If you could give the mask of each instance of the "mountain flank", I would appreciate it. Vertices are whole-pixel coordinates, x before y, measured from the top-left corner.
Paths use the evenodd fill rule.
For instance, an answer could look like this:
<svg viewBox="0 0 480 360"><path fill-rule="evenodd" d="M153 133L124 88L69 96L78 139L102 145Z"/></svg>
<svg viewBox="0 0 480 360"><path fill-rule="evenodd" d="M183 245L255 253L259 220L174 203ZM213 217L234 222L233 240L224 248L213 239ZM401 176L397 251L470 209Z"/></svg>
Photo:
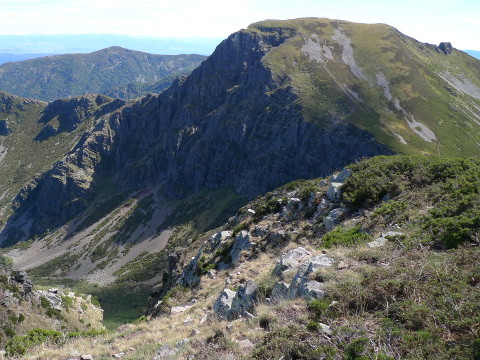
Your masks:
<svg viewBox="0 0 480 360"><path fill-rule="evenodd" d="M112 47L87 54L77 54L55 55L0 65L0 90L20 96L47 101L92 93L97 93L120 96L125 99L134 98L144 94L148 87L154 87L156 83L172 82L174 77L187 74L201 63L207 57L199 55L157 55L125 49L120 47ZM124 92L114 92L117 87L125 87Z"/></svg>
<svg viewBox="0 0 480 360"><path fill-rule="evenodd" d="M479 297L480 275L478 267L480 220L478 186L479 159L415 156L380 156L354 164L326 178L294 181L257 198L240 209L227 223L194 239L188 247L170 253L168 266L163 269L163 284L153 289L149 314L111 334L79 338L63 346L44 346L39 352L54 358L64 358L74 349L95 359L108 358L120 354L127 359L220 358L247 359L356 359L363 358L398 359L430 359L433 350L437 359L474 359L479 351ZM29 359L39 354L31 350L25 358Z"/></svg>
<svg viewBox="0 0 480 360"><path fill-rule="evenodd" d="M213 54L189 75L178 79L164 92L127 102L101 95L89 95L43 103L4 94L3 125L1 170L10 169L1 184L2 227L0 241L17 268L27 270L39 277L85 280L106 286L131 286L160 284L173 252L185 253L201 233L219 227L243 204L288 182L325 176L361 158L394 153L478 157L480 148L480 61L444 43L438 46L420 43L386 24L368 25L335 20L306 18L286 21L266 20L233 34L221 43ZM34 163L29 161L24 152L40 158Z"/></svg>

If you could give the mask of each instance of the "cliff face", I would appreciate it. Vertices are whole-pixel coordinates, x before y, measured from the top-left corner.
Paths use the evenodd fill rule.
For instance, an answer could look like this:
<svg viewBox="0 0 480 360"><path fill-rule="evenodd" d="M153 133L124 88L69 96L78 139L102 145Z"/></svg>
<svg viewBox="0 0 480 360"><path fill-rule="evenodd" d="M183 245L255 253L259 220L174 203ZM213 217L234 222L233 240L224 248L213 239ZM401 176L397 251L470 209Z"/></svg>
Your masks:
<svg viewBox="0 0 480 360"><path fill-rule="evenodd" d="M115 179L115 186L123 190L133 190L160 185L165 198L178 198L201 189L232 186L239 192L251 197L298 178L309 178L327 173L360 157L392 153L387 147L376 142L369 133L349 124L338 123L325 127L304 120L296 92L292 87L281 88L278 80L262 62L262 58L272 49L280 45L286 37L278 34L266 36L248 32L238 32L220 44L215 53L187 78L176 82L168 91L158 96L148 96L115 112L101 116L90 132L85 133L72 151L40 180L31 202L27 196L20 207L30 207L33 212L33 233L40 233L61 225L85 208L95 194L95 178L108 176ZM57 118L61 127L73 127L76 111L71 114L61 113ZM44 118L50 118L45 110Z"/></svg>

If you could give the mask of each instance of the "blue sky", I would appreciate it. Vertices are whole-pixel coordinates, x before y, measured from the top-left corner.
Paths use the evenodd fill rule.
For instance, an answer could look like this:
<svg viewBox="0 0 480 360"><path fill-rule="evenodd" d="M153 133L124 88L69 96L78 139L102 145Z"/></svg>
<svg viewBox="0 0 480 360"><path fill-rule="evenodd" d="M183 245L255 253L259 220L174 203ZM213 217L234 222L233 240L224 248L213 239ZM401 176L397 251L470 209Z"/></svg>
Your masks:
<svg viewBox="0 0 480 360"><path fill-rule="evenodd" d="M269 18L278 19L286 19L300 17L326 17L366 23L386 23L394 26L404 33L421 41L437 44L442 41L449 41L458 49L480 49L480 0L371 0L367 1L351 0L178 0L14 0L0 0L0 34L65 34L104 33L161 37L204 37L225 38L231 33L247 26L251 23Z"/></svg>

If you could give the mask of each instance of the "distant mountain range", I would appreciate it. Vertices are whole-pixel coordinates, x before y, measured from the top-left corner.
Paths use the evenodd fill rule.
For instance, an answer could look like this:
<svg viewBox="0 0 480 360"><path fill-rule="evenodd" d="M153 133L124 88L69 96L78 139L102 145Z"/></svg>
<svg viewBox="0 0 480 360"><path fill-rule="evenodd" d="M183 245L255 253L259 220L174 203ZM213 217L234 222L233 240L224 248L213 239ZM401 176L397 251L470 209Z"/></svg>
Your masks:
<svg viewBox="0 0 480 360"><path fill-rule="evenodd" d="M25 60L48 56L51 55L55 55L53 54L25 54L5 53L0 53L0 65L5 63L12 62L22 61Z"/></svg>
<svg viewBox="0 0 480 360"><path fill-rule="evenodd" d="M0 35L0 53L11 54L52 54L85 53L93 52L101 49L113 46L118 46L134 50L155 54L175 55L180 54L195 54L210 55L221 40L221 38L208 38L200 37L180 38L134 37L121 35L103 34L57 35L44 35L35 34L31 35Z"/></svg>
<svg viewBox="0 0 480 360"><path fill-rule="evenodd" d="M171 84L175 77L188 74L207 57L200 55L155 55L142 52L129 50L119 47L111 47L96 52L85 54L73 54L49 56L17 62L0 64L0 90L24 97L47 101L91 93L99 93L124 99L134 98L147 93L162 91Z"/></svg>
<svg viewBox="0 0 480 360"><path fill-rule="evenodd" d="M474 50L463 50L467 53L472 56L478 58L476 59L480 59L480 51Z"/></svg>

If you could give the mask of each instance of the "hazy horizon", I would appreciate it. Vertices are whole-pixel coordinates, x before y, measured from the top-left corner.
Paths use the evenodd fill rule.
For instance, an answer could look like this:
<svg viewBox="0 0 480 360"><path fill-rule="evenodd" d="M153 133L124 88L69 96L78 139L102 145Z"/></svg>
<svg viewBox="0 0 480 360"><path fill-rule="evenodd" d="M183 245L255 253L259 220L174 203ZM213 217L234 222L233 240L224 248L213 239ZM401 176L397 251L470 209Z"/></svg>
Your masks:
<svg viewBox="0 0 480 360"><path fill-rule="evenodd" d="M14 2L3 2L0 6L2 21L0 25L0 34L16 35L37 34L110 34L162 38L181 38L190 37L222 39L252 23L267 19L289 19L303 17L321 17L365 23L384 23L395 27L402 32L420 41L435 44L442 42L451 42L454 47L460 49L480 49L480 2L476 0L371 0L367 2L355 0L299 0L293 3L287 0L245 0L241 2L224 0L183 0L175 3L153 0L139 0L134 3L128 0L105 0L101 2L94 0L19 0Z"/></svg>

